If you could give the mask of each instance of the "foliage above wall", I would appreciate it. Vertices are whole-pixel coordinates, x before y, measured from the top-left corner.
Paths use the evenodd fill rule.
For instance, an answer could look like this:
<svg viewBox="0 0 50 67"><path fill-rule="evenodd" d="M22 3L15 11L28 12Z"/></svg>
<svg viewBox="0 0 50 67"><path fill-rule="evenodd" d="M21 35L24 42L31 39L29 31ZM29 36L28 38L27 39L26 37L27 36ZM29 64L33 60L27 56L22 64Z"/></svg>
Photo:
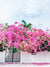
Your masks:
<svg viewBox="0 0 50 67"><path fill-rule="evenodd" d="M47 31L43 31L42 29L35 29L35 28L31 28L31 24L29 23L28 26L27 25L26 26L24 25L25 23L24 24L19 24L19 25L17 25L18 24L18 22L15 22L15 24L14 25L3 25L3 24L0 24L0 45L2 42L3 50L5 47L7 47L7 49L12 50L10 48L13 48L16 53L16 49L17 51L27 51L29 53L33 54L33 53L36 53L41 51L46 51L47 50L47 51L50 51L50 33L47 32L50 31L49 29ZM22 21L22 22L25 22L25 21ZM15 47L13 48L13 47ZM30 25L29 24L30 24ZM29 28L30 27L30 28ZM15 49L14 48L15 48Z"/></svg>

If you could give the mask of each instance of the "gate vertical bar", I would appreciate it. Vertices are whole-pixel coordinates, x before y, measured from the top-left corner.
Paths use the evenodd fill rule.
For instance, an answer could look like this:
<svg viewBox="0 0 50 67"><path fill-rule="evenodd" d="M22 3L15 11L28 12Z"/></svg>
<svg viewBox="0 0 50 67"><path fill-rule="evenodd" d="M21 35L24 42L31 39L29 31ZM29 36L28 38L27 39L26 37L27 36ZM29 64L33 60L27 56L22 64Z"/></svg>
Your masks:
<svg viewBox="0 0 50 67"><path fill-rule="evenodd" d="M13 45L12 56L12 61L13 63L14 52L14 45Z"/></svg>

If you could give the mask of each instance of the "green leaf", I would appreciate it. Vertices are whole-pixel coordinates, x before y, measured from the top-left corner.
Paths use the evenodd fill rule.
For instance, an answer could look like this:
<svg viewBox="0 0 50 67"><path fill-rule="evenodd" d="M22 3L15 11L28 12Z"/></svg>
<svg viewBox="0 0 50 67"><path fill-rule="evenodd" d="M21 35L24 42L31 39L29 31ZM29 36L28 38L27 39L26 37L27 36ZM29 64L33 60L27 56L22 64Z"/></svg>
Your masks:
<svg viewBox="0 0 50 67"><path fill-rule="evenodd" d="M5 26L9 25L7 24L9 23L5 23Z"/></svg>
<svg viewBox="0 0 50 67"><path fill-rule="evenodd" d="M50 46L47 46L47 50L50 51Z"/></svg>
<svg viewBox="0 0 50 67"><path fill-rule="evenodd" d="M26 21L22 20L22 21L24 25L24 28L27 24Z"/></svg>
<svg viewBox="0 0 50 67"><path fill-rule="evenodd" d="M28 29L31 30L32 26L31 28L32 24L31 23L27 24L26 21L22 20L22 21L24 25L24 27L30 28Z"/></svg>
<svg viewBox="0 0 50 67"><path fill-rule="evenodd" d="M44 41L46 42L43 44L48 45L48 41Z"/></svg>
<svg viewBox="0 0 50 67"><path fill-rule="evenodd" d="M3 47L1 43L0 46L0 51L3 51Z"/></svg>

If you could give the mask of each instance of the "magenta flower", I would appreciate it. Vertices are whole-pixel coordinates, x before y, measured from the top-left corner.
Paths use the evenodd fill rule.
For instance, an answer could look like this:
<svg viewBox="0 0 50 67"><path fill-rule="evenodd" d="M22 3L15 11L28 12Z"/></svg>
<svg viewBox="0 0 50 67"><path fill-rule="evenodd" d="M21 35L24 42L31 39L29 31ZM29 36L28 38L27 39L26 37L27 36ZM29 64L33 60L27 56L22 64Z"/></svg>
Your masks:
<svg viewBox="0 0 50 67"><path fill-rule="evenodd" d="M19 22L14 22L16 24Z"/></svg>
<svg viewBox="0 0 50 67"><path fill-rule="evenodd" d="M37 29L33 28L32 29L32 30L37 31Z"/></svg>
<svg viewBox="0 0 50 67"><path fill-rule="evenodd" d="M17 24L18 22L13 22L15 23L14 25L10 25L10 28L9 25L5 27L4 25L1 24L1 26L0 26L0 43L2 43L3 44L3 46L7 46L7 48L11 48L11 46L15 45L14 46L15 48L21 51L22 50L22 51L25 51L29 53L32 53L32 52L35 53L38 52L39 49L41 51L42 50L42 45L44 45L45 44L45 46L43 48L45 48L45 47L50 46L50 33L47 32L42 30L42 29L35 29L35 28L32 28L32 30L30 30L29 29L23 26L23 24L21 24L17 26L15 24ZM48 44L46 45L46 44ZM46 42L46 43L45 42Z"/></svg>

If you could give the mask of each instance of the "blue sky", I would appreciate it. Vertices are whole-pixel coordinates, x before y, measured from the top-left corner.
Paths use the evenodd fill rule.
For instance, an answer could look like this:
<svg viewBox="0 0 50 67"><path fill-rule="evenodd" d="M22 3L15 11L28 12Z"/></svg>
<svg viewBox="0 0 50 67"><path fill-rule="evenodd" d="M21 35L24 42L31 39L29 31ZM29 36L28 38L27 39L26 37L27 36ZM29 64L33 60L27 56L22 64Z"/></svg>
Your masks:
<svg viewBox="0 0 50 67"><path fill-rule="evenodd" d="M12 23L16 21L21 22L22 18L23 19L28 23L32 23L33 25L33 27L39 28L46 29L46 27L49 27L50 29L50 0L0 0L0 23L6 23L7 22L9 24L14 24Z"/></svg>

